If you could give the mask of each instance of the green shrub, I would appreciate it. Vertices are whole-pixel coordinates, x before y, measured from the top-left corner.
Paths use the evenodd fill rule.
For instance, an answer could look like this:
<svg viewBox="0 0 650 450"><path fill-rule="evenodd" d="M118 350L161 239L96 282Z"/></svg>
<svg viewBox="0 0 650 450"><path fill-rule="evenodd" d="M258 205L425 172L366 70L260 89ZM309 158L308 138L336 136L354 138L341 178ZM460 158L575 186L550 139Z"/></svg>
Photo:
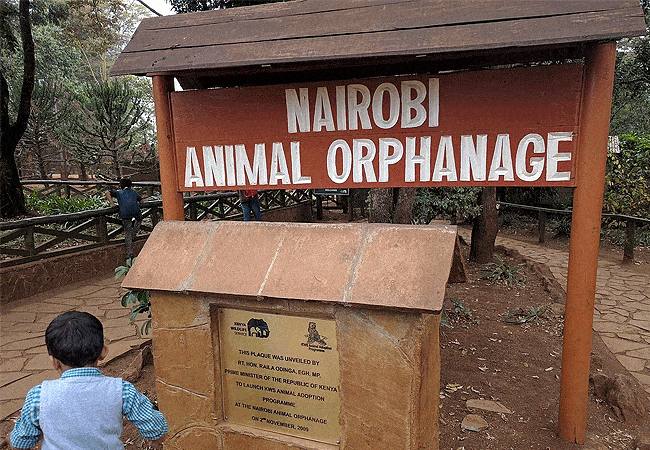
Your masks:
<svg viewBox="0 0 650 450"><path fill-rule="evenodd" d="M620 153L608 153L606 180L606 189L604 197L604 209L608 212L650 218L650 163L650 136L639 136L632 134L625 134L620 137Z"/></svg>
<svg viewBox="0 0 650 450"><path fill-rule="evenodd" d="M454 188L449 187L445 188L418 188L417 194L413 209L413 219L420 224L427 224L437 218L454 219L458 218L462 219L471 219L479 215L481 211L481 207L477 205L477 199L481 192L481 188L473 187L460 187Z"/></svg>
<svg viewBox="0 0 650 450"><path fill-rule="evenodd" d="M68 198L55 195L51 195L45 196L41 195L40 191L36 190L29 195L26 199L27 207L32 210L37 212L42 215L52 215L65 214L97 209L103 208L108 206L107 200L103 197L99 195L84 197L72 197Z"/></svg>

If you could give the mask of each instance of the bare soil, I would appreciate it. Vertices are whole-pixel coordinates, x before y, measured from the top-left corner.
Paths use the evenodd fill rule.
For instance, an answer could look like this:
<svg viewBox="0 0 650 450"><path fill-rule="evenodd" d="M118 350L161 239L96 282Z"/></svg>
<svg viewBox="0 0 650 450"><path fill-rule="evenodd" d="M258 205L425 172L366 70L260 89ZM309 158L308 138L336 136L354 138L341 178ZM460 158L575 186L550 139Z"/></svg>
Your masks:
<svg viewBox="0 0 650 450"><path fill-rule="evenodd" d="M441 326L441 368L440 450L474 449L489 450L527 449L552 450L593 449L634 450L636 437L650 430L647 423L636 426L621 421L610 406L596 397L590 385L586 445L582 447L557 438L558 426L563 324L563 299L553 292L555 282L541 265L526 260L515 252L497 248L497 252L510 268L521 265L526 281L512 286L477 279L484 273L481 266L468 264L469 282L449 285L446 292L445 311L450 327ZM598 370L611 377L618 373L627 373L595 334L592 352L592 371ZM469 408L466 402L471 399L484 399L498 402L511 413L501 413ZM461 424L468 414L479 414L489 425L478 432L463 430ZM638 386L637 394L645 400L648 395ZM518 323L516 319L525 320L527 315L533 315L530 320Z"/></svg>
<svg viewBox="0 0 650 450"><path fill-rule="evenodd" d="M467 264L469 282L449 285L446 294L443 322L440 332L441 362L440 450L517 450L524 449L547 450L635 450L635 438L644 433L650 433L648 423L634 426L620 420L611 406L597 398L590 387L586 445L582 447L557 438L558 425L560 373L562 347L563 313L562 297L557 295L557 284L540 265L524 259L517 253L498 247L497 252L510 268L519 267L518 274L524 275L526 281L510 286L481 279L482 266ZM598 336L594 335L592 369L610 375L626 372L604 345ZM149 360L133 384L156 404L154 364ZM147 449L147 444L137 434L133 426L127 423L123 436L126 450ZM109 363L102 371L107 375L120 376L137 355L132 353ZM510 411L501 413L469 408L467 400L482 399L496 401ZM468 414L480 415L488 424L480 431L463 430L461 424ZM641 249L634 254L639 262L631 265L632 269L647 271L650 260L647 249ZM13 420L0 421L0 442L4 441L13 426ZM623 255L604 244L602 252L605 257L620 261ZM545 245L566 249L569 240L549 239ZM647 395L638 385L638 394L646 399ZM516 237L534 240L534 236ZM515 323L517 318L526 322Z"/></svg>

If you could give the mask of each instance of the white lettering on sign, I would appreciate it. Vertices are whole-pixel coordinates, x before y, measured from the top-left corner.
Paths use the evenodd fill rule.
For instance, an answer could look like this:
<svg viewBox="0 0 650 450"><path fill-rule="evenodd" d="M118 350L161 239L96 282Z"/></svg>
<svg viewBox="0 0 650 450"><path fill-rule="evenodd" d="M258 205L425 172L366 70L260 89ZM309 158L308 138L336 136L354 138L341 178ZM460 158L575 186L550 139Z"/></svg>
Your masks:
<svg viewBox="0 0 650 450"><path fill-rule="evenodd" d="M427 85L417 80L402 81L399 88L392 83L382 83L372 92L363 84L351 84L344 86L336 86L334 101L330 98L330 93L326 87L317 87L314 104L310 104L309 88L293 88L285 89L285 95L287 118L287 129L289 133L299 133L344 130L372 129L374 124L377 128L386 129L393 128L399 122L401 129L417 128L427 122L429 127L437 127L439 122L439 78L430 78ZM336 104L336 114L332 108L332 104Z"/></svg>
<svg viewBox="0 0 650 450"><path fill-rule="evenodd" d="M527 130L520 134L508 127L488 125L473 134L454 134L447 122L440 126L440 78L423 78L364 83L358 82L339 85L279 88L274 105L285 103L287 129L282 131L284 138L269 138L275 142L259 142L234 139L227 144L217 142L197 143L189 141L185 148L185 176L183 182L185 188L257 187L311 186L313 172L315 183L329 186L350 183L361 185L458 184L486 183L503 185L532 183L563 184L572 180L572 154L574 134L562 125L559 130L541 120L536 121L545 132L534 132L534 124L514 124ZM447 110L462 118L468 108L451 105ZM307 171L301 165L301 133L310 133L302 138ZM284 119L281 114L275 124L282 128ZM316 137L320 133L336 133L328 137Z"/></svg>
<svg viewBox="0 0 650 450"><path fill-rule="evenodd" d="M195 147L187 147L186 154L185 187L205 187L260 185L297 184L311 184L311 177L302 174L300 150L300 142L290 142L290 157L287 159L284 147L281 142L272 143L271 157L269 162L266 156L266 147L264 143L255 144L252 163L249 159L245 145L225 146L203 146L204 177L200 167ZM292 162L289 170L288 160Z"/></svg>
<svg viewBox="0 0 650 450"><path fill-rule="evenodd" d="M397 138L361 139L336 139L329 145L326 160L328 178L334 183L339 184L347 182L351 175L353 183L373 183L389 181L391 165L404 164L404 183L455 181L475 182L480 181L512 181L519 180L529 182L539 179L546 168L546 180L559 181L569 180L572 173L558 170L558 162L571 160L571 153L559 151L560 143L573 141L572 132L551 132L545 140L541 135L532 133L525 136L518 142L513 162L510 134L498 134L495 138L494 151L488 168L488 135L460 135L460 160L456 161L453 136L443 135L438 139L436 153L432 155L432 136L406 137L403 141ZM311 177L303 174L301 165L300 142L292 141L288 156L282 142L273 142L270 159L266 159L266 147L263 143L255 144L251 162L244 145L203 147L204 176L194 147L186 147L185 187L265 185L270 186L311 183ZM527 156L531 145L533 156Z"/></svg>

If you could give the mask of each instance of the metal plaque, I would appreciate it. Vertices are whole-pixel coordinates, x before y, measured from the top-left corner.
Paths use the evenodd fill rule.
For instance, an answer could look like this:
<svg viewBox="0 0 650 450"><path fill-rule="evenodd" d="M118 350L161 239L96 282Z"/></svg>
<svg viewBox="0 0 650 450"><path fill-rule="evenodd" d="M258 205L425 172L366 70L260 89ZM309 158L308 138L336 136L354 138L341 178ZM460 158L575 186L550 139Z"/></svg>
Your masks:
<svg viewBox="0 0 650 450"><path fill-rule="evenodd" d="M339 380L339 358L337 346L335 321L331 320L263 313L231 309L220 309L220 345L224 411L226 420L230 422L336 445L340 439L339 413L340 409Z"/></svg>

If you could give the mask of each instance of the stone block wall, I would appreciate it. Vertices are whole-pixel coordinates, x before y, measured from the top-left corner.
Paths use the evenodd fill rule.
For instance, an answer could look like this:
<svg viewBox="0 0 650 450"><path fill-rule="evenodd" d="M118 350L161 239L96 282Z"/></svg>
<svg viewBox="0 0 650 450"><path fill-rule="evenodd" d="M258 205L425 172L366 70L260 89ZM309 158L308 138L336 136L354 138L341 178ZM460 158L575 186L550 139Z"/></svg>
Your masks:
<svg viewBox="0 0 650 450"><path fill-rule="evenodd" d="M152 293L154 350L159 407L169 421L168 449L271 450L299 449L306 450L367 450L379 448L400 449L438 449L438 424L440 361L438 335L440 315L411 310L379 309L344 306L339 304L293 300L194 294L182 294L157 291ZM333 319L336 323L340 374L340 413L341 435L339 446L229 423L223 416L218 313L220 308L241 309L260 312Z"/></svg>
<svg viewBox="0 0 650 450"><path fill-rule="evenodd" d="M0 269L0 298L3 305L15 300L31 296L51 289L101 276L106 276L114 273L114 269L125 262L125 244L121 243L44 259ZM146 241L142 239L133 243L136 254Z"/></svg>

